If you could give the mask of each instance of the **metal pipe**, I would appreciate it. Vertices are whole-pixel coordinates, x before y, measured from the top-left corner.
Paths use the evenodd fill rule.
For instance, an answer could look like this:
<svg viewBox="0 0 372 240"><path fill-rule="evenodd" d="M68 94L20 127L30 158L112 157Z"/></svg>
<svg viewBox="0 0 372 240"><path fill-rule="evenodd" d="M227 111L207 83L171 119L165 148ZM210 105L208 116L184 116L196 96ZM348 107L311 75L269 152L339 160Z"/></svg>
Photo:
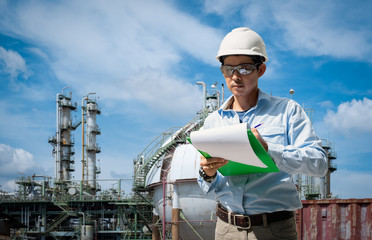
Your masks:
<svg viewBox="0 0 372 240"><path fill-rule="evenodd" d="M120 197L122 193L121 190L121 181L122 180L118 179L118 187L117 191L119 195L119 197Z"/></svg>
<svg viewBox="0 0 372 240"><path fill-rule="evenodd" d="M180 207L179 201L178 188L177 184L173 184L173 192L172 201L172 205L174 209L179 209Z"/></svg>
<svg viewBox="0 0 372 240"><path fill-rule="evenodd" d="M197 81L196 84L204 86L203 87L203 110L205 109L206 105L206 85L205 83L201 81Z"/></svg>
<svg viewBox="0 0 372 240"><path fill-rule="evenodd" d="M80 202L82 200L83 186L84 182L83 184L83 181L80 181L80 187L79 196Z"/></svg>
<svg viewBox="0 0 372 240"><path fill-rule="evenodd" d="M60 150L59 147L60 129L60 116L59 101L59 97L63 94L59 93L56 96L56 119L57 117L56 124L56 145L55 166L55 176L56 180L59 180L58 171L59 173L59 154Z"/></svg>
<svg viewBox="0 0 372 240"><path fill-rule="evenodd" d="M138 222L137 217L137 213L138 215L137 211L137 207L133 210L135 210L135 221L134 222L135 236L134 236L136 240L137 238L137 220ZM165 239L164 237L163 239Z"/></svg>
<svg viewBox="0 0 372 240"><path fill-rule="evenodd" d="M85 216L84 212L80 212L78 213L83 215L83 225L82 225L84 229L84 237L86 235L86 231L85 222Z"/></svg>
<svg viewBox="0 0 372 240"><path fill-rule="evenodd" d="M86 100L88 99L87 96L82 99L82 106L81 104L82 112L82 181L84 185L85 171L85 158L84 154L85 150L85 133L84 126L85 128L84 111L84 100Z"/></svg>
<svg viewBox="0 0 372 240"><path fill-rule="evenodd" d="M173 184L173 188L172 205L173 206L172 211L172 226L171 230L172 234L172 240L178 240L179 238L179 224L180 210L179 197L178 192L178 188L177 184Z"/></svg>
<svg viewBox="0 0 372 240"><path fill-rule="evenodd" d="M98 238L98 227L97 220L94 220L94 224L95 230L94 228L95 236L95 240L99 239Z"/></svg>
<svg viewBox="0 0 372 240"><path fill-rule="evenodd" d="M165 223L166 225L165 216L165 204L166 206L165 199L165 190L166 180L167 174L171 167L170 165L167 170L164 172L163 177L163 217L162 222L163 224L162 229L163 239L165 239L165 226L166 228Z"/></svg>
<svg viewBox="0 0 372 240"><path fill-rule="evenodd" d="M222 104L224 101L224 85L222 82L221 86L222 84L222 90L221 88L222 94Z"/></svg>

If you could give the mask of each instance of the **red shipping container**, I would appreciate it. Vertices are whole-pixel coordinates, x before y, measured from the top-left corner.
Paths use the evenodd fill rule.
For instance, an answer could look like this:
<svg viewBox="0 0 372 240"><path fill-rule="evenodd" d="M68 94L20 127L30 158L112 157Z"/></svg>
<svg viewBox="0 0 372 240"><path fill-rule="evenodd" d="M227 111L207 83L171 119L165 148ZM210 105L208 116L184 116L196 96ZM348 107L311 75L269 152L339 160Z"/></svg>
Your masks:
<svg viewBox="0 0 372 240"><path fill-rule="evenodd" d="M329 199L325 200L302 200L303 208L296 211L297 228L299 235L299 239L306 240L355 240L372 240L372 199Z"/></svg>

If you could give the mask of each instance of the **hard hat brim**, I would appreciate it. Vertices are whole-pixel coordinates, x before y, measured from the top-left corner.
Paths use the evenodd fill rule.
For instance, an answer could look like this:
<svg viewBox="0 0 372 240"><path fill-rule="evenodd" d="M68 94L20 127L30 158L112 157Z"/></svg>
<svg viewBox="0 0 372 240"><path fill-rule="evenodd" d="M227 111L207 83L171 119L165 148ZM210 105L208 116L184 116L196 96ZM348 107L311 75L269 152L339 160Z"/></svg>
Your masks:
<svg viewBox="0 0 372 240"><path fill-rule="evenodd" d="M224 56L237 55L257 56L261 56L266 60L263 62L267 62L269 61L268 57L261 53L255 51L244 49L235 49L233 50L223 51L219 51L217 57L216 57L220 62L220 58Z"/></svg>

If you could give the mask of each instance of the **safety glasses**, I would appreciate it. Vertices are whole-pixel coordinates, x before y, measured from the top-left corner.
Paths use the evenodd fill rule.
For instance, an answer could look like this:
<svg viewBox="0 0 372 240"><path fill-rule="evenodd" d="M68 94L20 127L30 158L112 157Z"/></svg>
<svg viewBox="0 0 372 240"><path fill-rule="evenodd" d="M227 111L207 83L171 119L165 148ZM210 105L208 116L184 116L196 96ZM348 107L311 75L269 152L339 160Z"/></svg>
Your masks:
<svg viewBox="0 0 372 240"><path fill-rule="evenodd" d="M243 64L235 66L223 65L220 67L221 71L224 76L229 77L233 75L234 71L236 71L241 75L247 75L254 71L257 67L258 64L256 63L245 63L247 64Z"/></svg>

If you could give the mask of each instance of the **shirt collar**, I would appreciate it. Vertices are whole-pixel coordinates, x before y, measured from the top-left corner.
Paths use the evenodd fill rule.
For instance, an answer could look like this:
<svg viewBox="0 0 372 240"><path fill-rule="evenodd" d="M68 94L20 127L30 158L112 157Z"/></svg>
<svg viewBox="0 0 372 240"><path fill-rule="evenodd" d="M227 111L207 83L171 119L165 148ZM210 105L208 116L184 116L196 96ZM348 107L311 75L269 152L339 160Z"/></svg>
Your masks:
<svg viewBox="0 0 372 240"><path fill-rule="evenodd" d="M232 94L221 106L219 109L219 112L223 111L227 111L232 110L228 108L231 106L231 105L234 99ZM259 89L258 90L258 100L256 106L253 107L253 108L257 106L261 100L268 99L271 97L267 94L263 92Z"/></svg>

